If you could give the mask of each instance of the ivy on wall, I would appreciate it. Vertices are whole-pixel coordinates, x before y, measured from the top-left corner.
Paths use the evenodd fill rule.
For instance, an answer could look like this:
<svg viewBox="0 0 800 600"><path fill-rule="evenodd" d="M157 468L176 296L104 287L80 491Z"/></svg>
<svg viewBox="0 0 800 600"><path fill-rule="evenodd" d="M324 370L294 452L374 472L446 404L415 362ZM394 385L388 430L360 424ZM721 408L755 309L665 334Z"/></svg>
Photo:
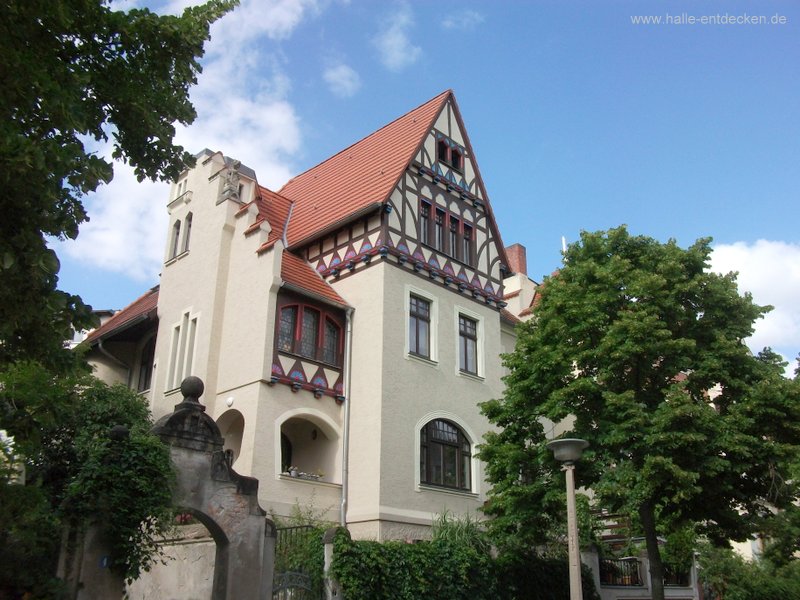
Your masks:
<svg viewBox="0 0 800 600"><path fill-rule="evenodd" d="M568 566L566 560L547 558L536 555L502 555L493 557L488 547L474 540L434 534L434 540L411 544L400 542L353 541L346 530L339 530L334 539L334 554L332 573L347 600L414 600L433 597L439 600L460 600L464 598L494 600L569 600ZM584 566L583 586L585 600L599 600L590 571Z"/></svg>

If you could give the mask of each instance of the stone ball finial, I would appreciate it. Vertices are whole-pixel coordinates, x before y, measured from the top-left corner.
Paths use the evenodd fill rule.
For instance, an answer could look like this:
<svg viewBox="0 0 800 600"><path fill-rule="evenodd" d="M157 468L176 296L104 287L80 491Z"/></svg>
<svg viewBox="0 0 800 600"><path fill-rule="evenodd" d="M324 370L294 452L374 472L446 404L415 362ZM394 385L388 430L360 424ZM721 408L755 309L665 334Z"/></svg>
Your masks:
<svg viewBox="0 0 800 600"><path fill-rule="evenodd" d="M199 377L193 376L187 376L182 382L180 388L185 400L193 400L197 402L204 392L204 383Z"/></svg>

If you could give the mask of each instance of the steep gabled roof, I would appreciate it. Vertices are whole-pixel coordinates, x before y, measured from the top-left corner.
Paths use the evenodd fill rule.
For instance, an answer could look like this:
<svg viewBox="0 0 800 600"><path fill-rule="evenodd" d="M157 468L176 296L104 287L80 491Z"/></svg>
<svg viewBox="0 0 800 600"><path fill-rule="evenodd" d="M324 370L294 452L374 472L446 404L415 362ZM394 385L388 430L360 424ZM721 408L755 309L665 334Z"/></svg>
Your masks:
<svg viewBox="0 0 800 600"><path fill-rule="evenodd" d="M281 277L287 286L299 292L316 297L324 301L343 307L347 306L346 302L309 264L299 257L286 250L282 254L281 267Z"/></svg>
<svg viewBox="0 0 800 600"><path fill-rule="evenodd" d="M159 293L159 286L155 286L129 305L115 314L102 325L88 334L85 342L92 344L102 338L108 337L111 333L117 333L139 322L156 316L156 311Z"/></svg>
<svg viewBox="0 0 800 600"><path fill-rule="evenodd" d="M413 158L416 152L451 93L449 89L321 163L287 182L278 193L292 201L294 205L287 236L289 247L297 247L327 229L337 226L349 218L385 201Z"/></svg>

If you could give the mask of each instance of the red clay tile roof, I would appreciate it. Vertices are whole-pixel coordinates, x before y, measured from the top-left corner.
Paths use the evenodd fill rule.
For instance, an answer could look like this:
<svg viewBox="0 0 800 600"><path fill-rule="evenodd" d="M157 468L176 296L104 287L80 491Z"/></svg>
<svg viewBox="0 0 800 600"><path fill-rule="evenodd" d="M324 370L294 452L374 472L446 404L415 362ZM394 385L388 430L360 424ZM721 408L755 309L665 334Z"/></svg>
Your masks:
<svg viewBox="0 0 800 600"><path fill-rule="evenodd" d="M281 266L281 277L285 283L298 290L320 298L341 306L347 306L346 301L326 282L322 278L307 262L288 251L283 251Z"/></svg>
<svg viewBox="0 0 800 600"><path fill-rule="evenodd" d="M520 295L521 291L522 290L518 289L514 291L506 294L504 294L503 299L506 300L516 297Z"/></svg>
<svg viewBox="0 0 800 600"><path fill-rule="evenodd" d="M519 318L509 311L503 307L500 312L501 319L506 321L512 324L517 324L523 322Z"/></svg>
<svg viewBox="0 0 800 600"><path fill-rule="evenodd" d="M279 194L291 200L294 205L287 236L289 247L296 247L324 230L344 221L350 216L386 200L414 156L416 151L452 92L449 89L316 166L290 180L279 190Z"/></svg>
<svg viewBox="0 0 800 600"><path fill-rule="evenodd" d="M115 314L102 325L88 334L85 342L92 343L100 338L125 327L141 317L148 317L155 316L158 301L159 291L159 286L155 286L139 298L126 307Z"/></svg>
<svg viewBox="0 0 800 600"><path fill-rule="evenodd" d="M247 234L256 229L259 224L265 220L269 223L271 230L266 241L257 251L262 252L272 247L278 240L283 238L288 218L291 211L292 202L286 198L262 186L259 186L259 194L255 201L258 211L259 216L255 222L244 232Z"/></svg>

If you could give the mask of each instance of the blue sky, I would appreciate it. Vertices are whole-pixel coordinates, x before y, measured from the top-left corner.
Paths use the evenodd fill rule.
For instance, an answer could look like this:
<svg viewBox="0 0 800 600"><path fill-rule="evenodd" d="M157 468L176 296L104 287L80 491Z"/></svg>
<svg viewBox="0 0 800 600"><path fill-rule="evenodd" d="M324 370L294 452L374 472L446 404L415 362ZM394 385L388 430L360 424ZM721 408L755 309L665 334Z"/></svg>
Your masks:
<svg viewBox="0 0 800 600"><path fill-rule="evenodd" d="M777 310L758 324L751 347L771 345L791 360L800 353L800 6L796 2L528 1L430 1L242 0L241 6L214 26L198 87L192 92L199 118L190 128L179 130L178 141L195 152L206 146L237 158L257 171L260 183L276 190L283 182L448 88L455 92L505 244L520 242L527 248L529 275L537 281L560 265L561 236L575 242L580 232L627 224L632 232L687 245L699 237L714 237L714 268L740 271L740 287ZM158 281L167 227L165 184L137 184L126 167L119 167L113 182L85 200L92 219L75 242L56 245L62 260L60 288L79 294L96 308L122 308ZM123 9L145 5L159 12L176 12L190 2L139 2L128 0L114 3ZM634 24L637 16L660 17L662 24ZM675 24L706 16L712 23Z"/></svg>

